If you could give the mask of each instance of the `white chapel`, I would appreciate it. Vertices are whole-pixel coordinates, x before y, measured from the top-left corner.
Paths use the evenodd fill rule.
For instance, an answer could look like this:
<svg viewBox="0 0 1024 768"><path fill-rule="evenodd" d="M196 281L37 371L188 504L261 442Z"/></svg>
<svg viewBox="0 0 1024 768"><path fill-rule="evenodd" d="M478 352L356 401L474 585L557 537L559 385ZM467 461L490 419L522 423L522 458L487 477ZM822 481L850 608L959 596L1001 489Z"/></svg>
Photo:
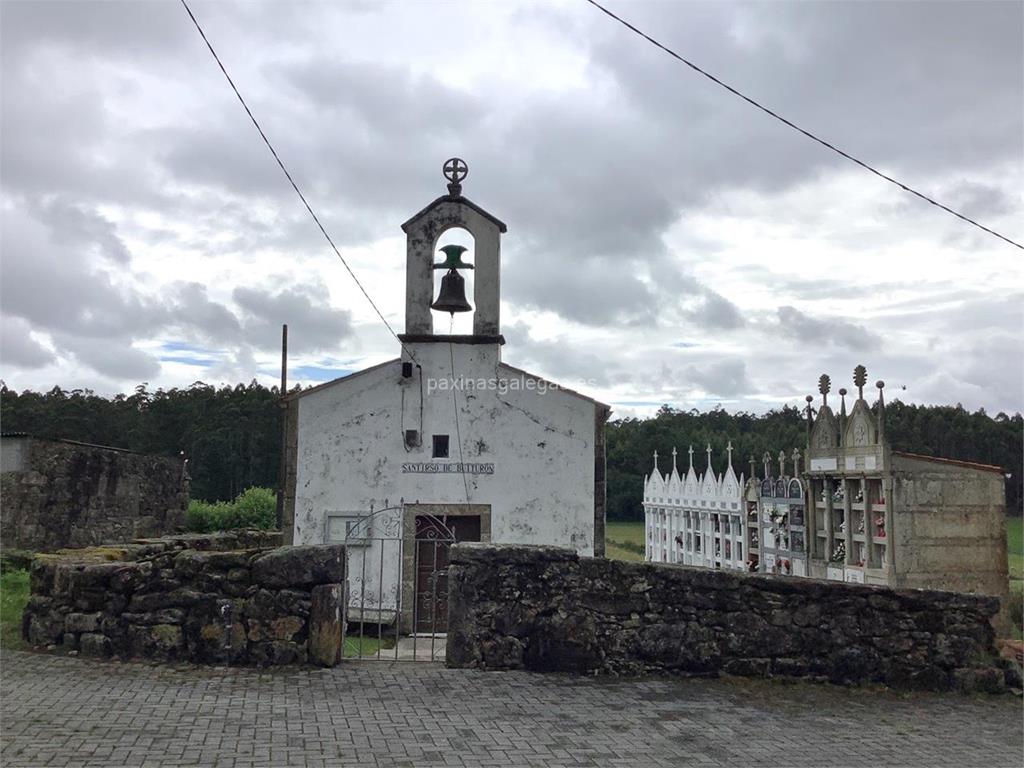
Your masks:
<svg viewBox="0 0 1024 768"><path fill-rule="evenodd" d="M375 609L384 624L400 615L404 631L414 630L420 620L412 614L431 615L433 630L443 630L436 617L445 612L444 593L421 605L420 592L435 591L451 541L560 545L583 555L603 555L605 522L605 425L610 407L503 362L500 319L501 238L507 227L497 218L462 195L466 163L454 158L443 165L449 189L402 225L406 237L405 333L399 334L399 356L376 366L288 396L284 534L291 544L348 543L350 603L368 620ZM434 332L436 327L447 329L453 313L472 312L472 334L453 335ZM454 227L470 233L473 247L438 246L439 239ZM465 297L465 277L471 273L473 293ZM419 582L432 578L430 591ZM436 301L435 274L441 277Z"/></svg>

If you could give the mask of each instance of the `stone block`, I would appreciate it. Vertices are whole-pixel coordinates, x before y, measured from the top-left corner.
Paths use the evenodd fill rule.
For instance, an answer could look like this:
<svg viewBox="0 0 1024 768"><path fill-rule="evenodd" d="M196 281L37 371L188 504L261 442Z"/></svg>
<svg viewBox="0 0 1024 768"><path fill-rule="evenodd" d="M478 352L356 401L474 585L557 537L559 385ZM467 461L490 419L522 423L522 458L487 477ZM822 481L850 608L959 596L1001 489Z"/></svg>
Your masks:
<svg viewBox="0 0 1024 768"><path fill-rule="evenodd" d="M306 648L297 643L285 641L264 641L253 643L249 653L249 660L259 666L268 666L304 663L308 658ZM310 658L311 661L317 661Z"/></svg>
<svg viewBox="0 0 1024 768"><path fill-rule="evenodd" d="M254 587L251 592L246 593L248 598L245 603L245 616L249 618L268 620L287 615L295 615L305 618L309 616L311 602L310 593L291 590L269 590Z"/></svg>
<svg viewBox="0 0 1024 768"><path fill-rule="evenodd" d="M128 612L121 614L122 620L128 623L142 625L167 624L182 624L185 619L186 614L184 610L180 608L166 608L155 611L142 613L130 613Z"/></svg>
<svg viewBox="0 0 1024 768"><path fill-rule="evenodd" d="M110 576L110 590L119 593L130 593L141 589L152 578L154 569L152 564L147 562L134 562L120 565Z"/></svg>
<svg viewBox="0 0 1024 768"><path fill-rule="evenodd" d="M71 633L90 633L99 630L101 615L98 611L93 613L69 613L65 619L65 631Z"/></svg>
<svg viewBox="0 0 1024 768"><path fill-rule="evenodd" d="M60 642L64 633L64 618L61 614L49 612L31 616L28 621L25 638L30 645L37 647L43 647Z"/></svg>
<svg viewBox="0 0 1024 768"><path fill-rule="evenodd" d="M258 557L252 562L251 571L253 581L262 586L274 588L298 588L315 586L321 584L343 583L345 579L345 547L341 545L306 545L278 548Z"/></svg>
<svg viewBox="0 0 1024 768"><path fill-rule="evenodd" d="M158 624L149 626L128 625L127 630L127 639L129 651L133 656L147 658L176 658L180 656L184 646L184 638L181 626L165 624Z"/></svg>
<svg viewBox="0 0 1024 768"><path fill-rule="evenodd" d="M739 658L725 661L722 666L722 672L729 675L749 677L765 677L769 676L771 665L771 660L766 658Z"/></svg>
<svg viewBox="0 0 1024 768"><path fill-rule="evenodd" d="M291 641L305 628L305 621L297 616L284 616L276 619L262 620L251 619L247 622L248 628L247 636L249 640L254 641L274 640Z"/></svg>
<svg viewBox="0 0 1024 768"><path fill-rule="evenodd" d="M856 645L851 645L840 649L829 656L829 677L832 682L843 684L860 684L876 680L881 676L879 655L873 648Z"/></svg>
<svg viewBox="0 0 1024 768"><path fill-rule="evenodd" d="M86 656L98 658L108 658L111 654L111 642L105 635L98 633L85 633L80 636L79 641L79 649L82 656Z"/></svg>
<svg viewBox="0 0 1024 768"><path fill-rule="evenodd" d="M54 581L57 564L50 556L38 556L34 558L30 567L30 590L33 595L48 595L53 591L54 585Z"/></svg>
<svg viewBox="0 0 1024 768"><path fill-rule="evenodd" d="M325 584L313 588L311 595L311 604L309 620L308 653L311 661L320 665L331 667L336 665L341 661L343 654L342 646L346 619L346 588L344 584Z"/></svg>
<svg viewBox="0 0 1024 768"><path fill-rule="evenodd" d="M146 613L172 607L186 607L193 606L205 600L212 599L217 596L202 593L192 589L182 588L166 592L152 592L133 595L127 606L128 611L139 613Z"/></svg>
<svg viewBox="0 0 1024 768"><path fill-rule="evenodd" d="M194 576L200 573L217 572L224 573L232 569L245 568L254 553L250 551L207 551L183 550L175 556L173 568L182 577Z"/></svg>
<svg viewBox="0 0 1024 768"><path fill-rule="evenodd" d="M84 593L104 593L110 588L112 577L127 566L120 562L111 562L109 563L99 563L76 567L68 572L68 592L73 599Z"/></svg>
<svg viewBox="0 0 1024 768"><path fill-rule="evenodd" d="M965 668L956 669L953 674L957 689L965 693L1003 693L1006 689L1005 679L1003 670L991 667Z"/></svg>

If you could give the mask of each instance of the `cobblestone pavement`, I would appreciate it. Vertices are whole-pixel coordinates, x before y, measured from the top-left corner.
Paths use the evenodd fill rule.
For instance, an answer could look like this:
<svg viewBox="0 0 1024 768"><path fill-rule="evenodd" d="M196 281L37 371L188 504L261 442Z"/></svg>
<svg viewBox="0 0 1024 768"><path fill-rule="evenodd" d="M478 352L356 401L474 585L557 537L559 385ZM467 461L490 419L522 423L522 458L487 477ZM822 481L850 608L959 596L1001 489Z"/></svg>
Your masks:
<svg viewBox="0 0 1024 768"><path fill-rule="evenodd" d="M1011 697L968 697L894 693L764 681L636 680L448 670L436 664L357 662L333 670L281 669L270 671L109 663L25 653L6 653L0 674L3 766L434 766L831 766L1019 767L1022 763L1022 700Z"/></svg>

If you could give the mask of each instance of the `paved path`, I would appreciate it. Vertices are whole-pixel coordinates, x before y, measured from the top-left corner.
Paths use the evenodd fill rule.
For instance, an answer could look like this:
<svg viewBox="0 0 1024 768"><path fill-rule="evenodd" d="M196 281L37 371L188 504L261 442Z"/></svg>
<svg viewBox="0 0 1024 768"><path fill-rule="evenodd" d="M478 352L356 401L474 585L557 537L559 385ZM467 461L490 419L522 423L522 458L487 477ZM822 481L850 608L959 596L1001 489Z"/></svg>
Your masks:
<svg viewBox="0 0 1024 768"><path fill-rule="evenodd" d="M6 653L1 662L3 768L22 766L502 766L830 766L1020 767L1022 751L1021 700L1012 698L909 695L821 686L773 684L760 681L630 680L447 670L435 664L358 662L332 670L288 669L270 671L109 663L23 653Z"/></svg>

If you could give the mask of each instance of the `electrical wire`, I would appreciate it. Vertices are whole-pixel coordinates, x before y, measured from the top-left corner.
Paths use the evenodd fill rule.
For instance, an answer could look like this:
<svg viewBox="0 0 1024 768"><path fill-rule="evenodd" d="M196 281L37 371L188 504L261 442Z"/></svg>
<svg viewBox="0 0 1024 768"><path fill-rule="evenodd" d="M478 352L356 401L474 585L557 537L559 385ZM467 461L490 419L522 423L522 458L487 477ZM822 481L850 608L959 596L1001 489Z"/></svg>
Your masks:
<svg viewBox="0 0 1024 768"><path fill-rule="evenodd" d="M380 319L399 343L404 352L415 362L416 358L408 347L404 344L373 300L345 259L283 162L235 84L191 9L185 0L180 1L237 98L288 181L334 252Z"/></svg>
<svg viewBox="0 0 1024 768"><path fill-rule="evenodd" d="M821 145L879 177L899 187L905 191L1002 240L1011 245L1024 250L1024 246L1017 242L916 190L842 150L825 140L799 126L714 76L603 6L595 0L584 0L594 7L672 57L713 82L765 113Z"/></svg>
<svg viewBox="0 0 1024 768"><path fill-rule="evenodd" d="M468 481L463 455L459 417L456 395L456 383L454 359L453 345L450 339L448 343L450 354L452 385L453 408L455 417L456 434L459 452L459 463L464 485L467 506L470 502L470 497ZM454 314L451 314L449 338L453 332Z"/></svg>

